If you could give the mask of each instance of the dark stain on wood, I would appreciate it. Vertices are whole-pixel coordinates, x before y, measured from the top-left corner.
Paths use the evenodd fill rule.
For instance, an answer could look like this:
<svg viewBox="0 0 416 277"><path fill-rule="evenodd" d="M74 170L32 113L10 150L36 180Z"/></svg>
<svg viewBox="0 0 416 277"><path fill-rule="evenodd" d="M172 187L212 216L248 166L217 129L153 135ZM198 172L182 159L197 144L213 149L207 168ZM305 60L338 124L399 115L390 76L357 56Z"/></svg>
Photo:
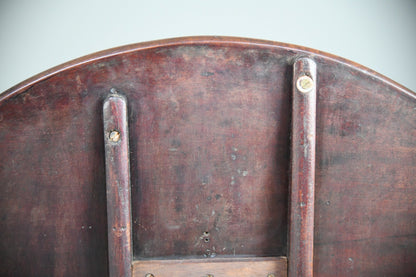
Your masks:
<svg viewBox="0 0 416 277"><path fill-rule="evenodd" d="M315 153L316 135L316 86L317 88L316 64L312 59L303 57L295 61L293 67L292 95L291 162L290 200L289 205L289 247L288 256L289 260L288 277L313 277L314 218L315 186L315 165L316 157Z"/></svg>
<svg viewBox="0 0 416 277"><path fill-rule="evenodd" d="M416 126L416 98L414 93L368 69L329 54L291 45L245 39L200 37L145 43L110 50L79 59L36 76L0 95L0 276L104 276L108 275L106 201L103 132L101 111L103 102L112 87L122 91L128 100L130 141L133 243L134 258L140 259L196 256L200 258L231 256L287 256L288 200L292 67L296 57L308 55L316 61L318 73L315 224L314 239L314 275L319 276L410 276L416 274L416 176L415 172Z"/></svg>
<svg viewBox="0 0 416 277"><path fill-rule="evenodd" d="M135 142L139 156L132 163L133 203L133 216L136 221L135 243L135 257L140 258L172 256L205 256L207 251L222 255L255 255L266 256L283 255L286 247L287 182L290 109L289 95L285 94L281 73L275 71L287 69L271 66L263 75L268 74L268 79L256 79L254 72L262 68L257 59L264 50L247 49L235 57L232 49L201 46L189 47L182 46L148 53L152 60L160 60L159 66L150 68L139 80L146 80L163 71L176 76L165 85L161 79L142 89L147 95L132 94L132 101L137 101L141 115L131 121L132 137L141 137ZM199 243L200 234L206 230L211 230L210 244ZM183 241L189 248L175 247L177 241ZM199 72L216 72L220 69L222 74L207 75ZM277 64L276 59L270 59L267 64ZM240 224L243 217L250 224ZM153 180L148 185L144 185L146 180ZM135 200L136 195L140 195L141 201ZM273 93L269 92L272 87L276 88ZM172 70L172 57L175 63ZM169 136L164 135L169 129Z"/></svg>
<svg viewBox="0 0 416 277"><path fill-rule="evenodd" d="M112 92L106 99L103 106L103 123L104 129L103 136L105 148L106 180L107 214L109 276L114 277L119 276L128 277L132 277L131 263L132 265L132 230L131 197L129 145L128 124L127 103L125 98L112 88Z"/></svg>

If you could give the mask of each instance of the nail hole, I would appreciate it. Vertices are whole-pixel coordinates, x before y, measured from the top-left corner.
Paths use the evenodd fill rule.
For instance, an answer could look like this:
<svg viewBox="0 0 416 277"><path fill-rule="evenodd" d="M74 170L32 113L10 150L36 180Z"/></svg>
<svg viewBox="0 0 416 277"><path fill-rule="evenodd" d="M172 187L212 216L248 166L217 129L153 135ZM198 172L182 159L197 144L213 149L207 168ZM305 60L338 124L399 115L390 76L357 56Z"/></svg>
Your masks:
<svg viewBox="0 0 416 277"><path fill-rule="evenodd" d="M208 236L209 234L208 230L207 232L206 230L203 234L204 236Z"/></svg>
<svg viewBox="0 0 416 277"><path fill-rule="evenodd" d="M204 240L206 243L209 242L209 238L205 238Z"/></svg>

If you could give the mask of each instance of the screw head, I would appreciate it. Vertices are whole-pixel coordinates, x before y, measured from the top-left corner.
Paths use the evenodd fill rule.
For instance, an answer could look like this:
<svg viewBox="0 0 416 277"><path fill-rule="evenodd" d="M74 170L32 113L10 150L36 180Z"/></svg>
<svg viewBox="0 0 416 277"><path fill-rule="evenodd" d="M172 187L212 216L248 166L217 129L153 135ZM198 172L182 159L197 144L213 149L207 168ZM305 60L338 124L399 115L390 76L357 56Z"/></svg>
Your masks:
<svg viewBox="0 0 416 277"><path fill-rule="evenodd" d="M309 76L303 75L298 78L296 84L298 90L303 93L307 93L311 91L313 89L314 85L314 81Z"/></svg>
<svg viewBox="0 0 416 277"><path fill-rule="evenodd" d="M114 130L110 132L109 137L110 141L114 142L118 142L119 141L121 136L119 131Z"/></svg>
<svg viewBox="0 0 416 277"><path fill-rule="evenodd" d="M276 277L274 276L276 275L271 273L266 276L268 277Z"/></svg>
<svg viewBox="0 0 416 277"><path fill-rule="evenodd" d="M150 273L148 273L144 276L147 277L154 277L154 275Z"/></svg>

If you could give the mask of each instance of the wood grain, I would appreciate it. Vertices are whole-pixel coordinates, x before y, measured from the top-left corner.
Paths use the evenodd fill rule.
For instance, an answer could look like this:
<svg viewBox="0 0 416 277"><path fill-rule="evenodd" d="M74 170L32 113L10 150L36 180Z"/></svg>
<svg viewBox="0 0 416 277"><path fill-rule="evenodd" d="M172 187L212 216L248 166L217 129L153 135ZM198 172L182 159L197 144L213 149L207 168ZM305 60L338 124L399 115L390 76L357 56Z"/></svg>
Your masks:
<svg viewBox="0 0 416 277"><path fill-rule="evenodd" d="M151 260L135 261L133 264L133 277L140 277L150 276L159 277L180 277L184 276L213 277L229 277L233 276L246 277L258 276L271 277L283 277L287 276L287 259L284 257L275 257L273 258L243 258L199 259L173 260Z"/></svg>
<svg viewBox="0 0 416 277"><path fill-rule="evenodd" d="M105 101L103 107L104 139L105 149L107 201L108 246L109 272L110 277L131 277L132 249L132 244L131 223L132 219L131 212L130 168L129 149L129 141L127 115L127 106L126 99L122 96L118 94L111 94Z"/></svg>
<svg viewBox="0 0 416 277"><path fill-rule="evenodd" d="M134 73L137 77L128 80L123 91L129 94L129 102L135 115L130 118L132 185L132 198L134 254L136 259L166 257L196 256L200 257L245 255L258 256L277 256L286 255L287 235L287 211L290 129L290 84L286 80L291 74L291 67L286 67L287 59L283 56L275 56L263 49L250 48L235 52L235 48L200 45L175 47L149 50L146 54L135 53L131 60L138 61L147 57L154 65L136 64Z"/></svg>
<svg viewBox="0 0 416 277"><path fill-rule="evenodd" d="M289 272L288 276L292 277L313 276L313 254L314 220L315 184L315 154L316 132L316 65L314 61L308 58L301 58L296 60L293 66L292 101L292 127L291 156L290 211L289 254ZM301 78L306 78L305 91L302 86Z"/></svg>
<svg viewBox="0 0 416 277"><path fill-rule="evenodd" d="M317 119L315 213L314 252L314 274L320 276L411 276L416 274L416 205L416 121L416 98L405 94L364 72L350 69L345 71L339 70L339 64L332 62L318 66L319 83L317 105Z"/></svg>
<svg viewBox="0 0 416 277"><path fill-rule="evenodd" d="M0 276L108 276L108 244L106 186L102 106L111 88L117 88L128 100L130 142L133 253L136 259L201 257L254 256L287 256L288 201L293 63L298 57L309 56L317 65L317 101L314 245L314 276L412 276L416 274L416 159L416 94L375 72L344 59L311 49L273 42L235 38L198 37L143 43L109 50L73 61L34 77L0 94Z"/></svg>

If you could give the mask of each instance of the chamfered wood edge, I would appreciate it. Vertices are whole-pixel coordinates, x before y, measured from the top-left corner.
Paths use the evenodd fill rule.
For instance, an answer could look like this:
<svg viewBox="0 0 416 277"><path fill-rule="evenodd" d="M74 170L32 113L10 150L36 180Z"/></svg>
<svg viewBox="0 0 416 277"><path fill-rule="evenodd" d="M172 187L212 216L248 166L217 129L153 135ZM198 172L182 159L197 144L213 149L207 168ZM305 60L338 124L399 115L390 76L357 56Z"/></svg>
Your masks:
<svg viewBox="0 0 416 277"><path fill-rule="evenodd" d="M299 52L299 55L311 55L335 61L348 67L353 68L366 74L371 75L386 84L393 87L402 93L416 100L416 93L383 75L364 66L344 58L338 56L314 49L286 43L276 42L265 40L234 37L210 36L196 36L194 37L183 37L152 41L133 44L109 49L84 56L62 64L45 71L30 78L1 93L0 94L0 102L23 92L32 86L57 74L70 69L102 59L133 52L156 48L180 45L201 45L199 44L212 45L234 46L249 47L279 48L287 50Z"/></svg>
<svg viewBox="0 0 416 277"><path fill-rule="evenodd" d="M201 259L167 260L137 260L132 263L133 273L133 277L143 277L147 276L162 277L167 276L171 277L182 276L211 276L215 277L222 276L237 276L242 277L263 276L265 277L270 276L279 277L287 276L287 257L239 257L237 258L223 258Z"/></svg>

